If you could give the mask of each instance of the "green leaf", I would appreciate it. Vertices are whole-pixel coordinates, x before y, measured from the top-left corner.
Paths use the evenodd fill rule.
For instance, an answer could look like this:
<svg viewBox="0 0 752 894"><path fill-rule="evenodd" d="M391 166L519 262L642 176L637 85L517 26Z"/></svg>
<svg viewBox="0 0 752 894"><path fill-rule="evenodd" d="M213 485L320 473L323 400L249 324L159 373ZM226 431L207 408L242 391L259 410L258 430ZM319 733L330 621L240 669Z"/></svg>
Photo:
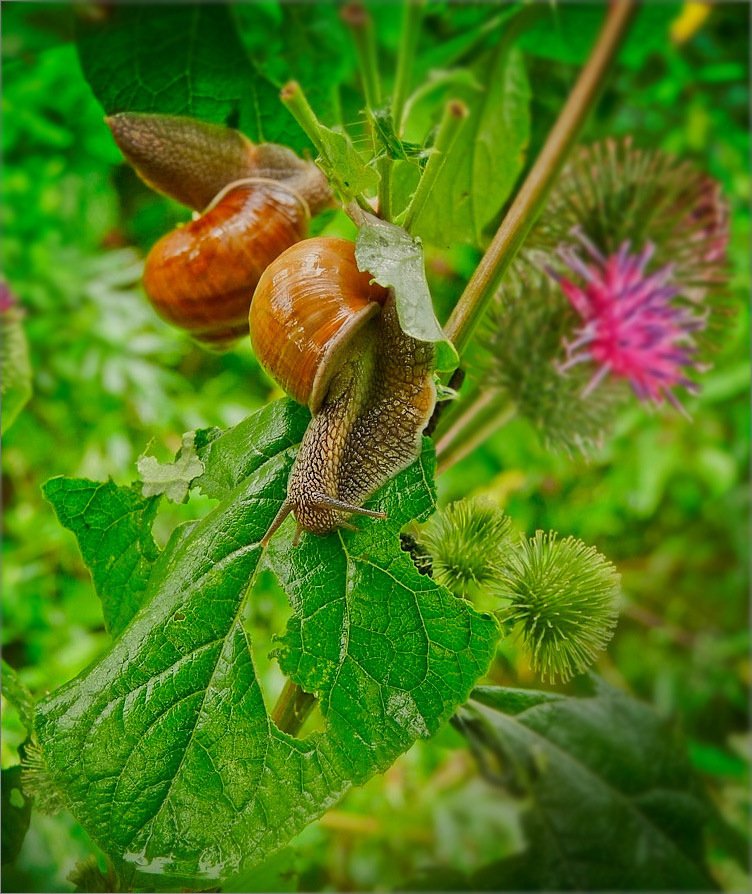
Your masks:
<svg viewBox="0 0 752 894"><path fill-rule="evenodd" d="M370 215L359 231L356 246L356 259L359 269L370 272L374 280L382 286L394 289L399 320L402 328L409 336L422 341L437 343L437 370L451 370L458 365L458 356L453 346L447 339L435 315L426 277L422 244L401 228Z"/></svg>
<svg viewBox="0 0 752 894"><path fill-rule="evenodd" d="M361 193L373 193L377 190L380 178L375 168L366 165L346 134L326 127L320 124L318 130L320 140L323 145L325 156L317 158L317 163L330 181L344 203L351 201Z"/></svg>
<svg viewBox="0 0 752 894"><path fill-rule="evenodd" d="M151 570L160 553L151 533L151 528L160 497L144 497L133 487L117 487L111 480L105 483L58 477L49 480L43 487L43 493L53 506L60 522L75 534L84 560L91 573L96 591L101 601L106 630L114 636L120 634L143 603Z"/></svg>
<svg viewBox="0 0 752 894"><path fill-rule="evenodd" d="M233 475L218 484L214 476L219 458L245 470L250 453L254 467L205 518L175 536L151 574L143 608L100 660L37 706L36 727L51 778L62 789L75 816L133 884L209 886L261 863L337 801L349 787L388 767L420 735L430 735L464 700L491 660L499 633L497 623L418 574L399 547L399 527L414 516L424 517L432 508L430 453L387 485L374 500L389 513L389 521L363 520L357 533L341 532L321 538L308 534L284 563L289 527L278 532L272 554L293 602L293 616L280 646L282 667L318 694L327 729L299 741L280 731L271 721L254 670L249 639L241 621L245 599L262 551L258 543L282 502L296 449L283 447L299 421L284 401L279 409L261 411L278 426L271 449L258 420L241 423L241 435L196 435L200 451L205 450L209 487L228 488ZM287 413L290 424L286 437L280 437L279 421ZM247 440L254 427L260 439Z"/></svg>
<svg viewBox="0 0 752 894"><path fill-rule="evenodd" d="M582 64L586 60L605 21L606 11L600 4L579 4L560 3L547 9L543 8L541 18L520 37L520 47L530 54L558 62L574 64ZM665 54L666 46L670 39L670 23L677 17L679 10L674 4L653 3L640 5L619 56L619 62L635 69L641 68L652 53Z"/></svg>
<svg viewBox="0 0 752 894"><path fill-rule="evenodd" d="M494 52L485 56L471 71L475 81L486 86L480 91L471 86L455 85L451 98L463 100L471 113L448 154L447 160L422 211L414 222L412 231L434 245L447 247L459 242L468 242L482 248L486 241L484 230L498 215L510 195L523 166L530 133L530 90L521 53L510 45L517 31L512 27Z"/></svg>
<svg viewBox="0 0 752 894"><path fill-rule="evenodd" d="M11 863L17 858L20 852L29 826L31 815L31 799L25 795L21 786L21 779L22 771L20 766L15 766L1 771L1 800L2 804L0 837L1 847L1 855L0 862L4 865Z"/></svg>
<svg viewBox="0 0 752 894"><path fill-rule="evenodd" d="M283 671L308 692L318 693L322 712L329 722L329 738L336 742L335 753L355 783L363 783L375 770L384 771L416 738L432 736L461 700L469 681L484 673L499 632L491 615L479 615L465 602L418 571L399 545L399 531L410 519L425 520L434 509L434 497L425 484L433 478L435 463L429 441L419 463L390 483L380 497L365 504L387 511L387 521L359 521L359 532L342 532L326 538L308 537L302 549L292 549L293 525L288 525L270 546L269 561L292 603L294 614L276 652Z"/></svg>
<svg viewBox="0 0 752 894"><path fill-rule="evenodd" d="M0 430L4 433L12 424L32 395L32 372L29 357L29 349L22 322L22 313L12 305L0 311L0 394L2 398L2 420L0 424Z"/></svg>
<svg viewBox="0 0 752 894"><path fill-rule="evenodd" d="M153 457L142 455L137 462L137 468L143 483L142 496L147 497L165 495L167 499L175 503L185 502L192 482L204 472L203 464L196 455L194 443L195 432L188 432L183 435L181 447L173 463L160 463Z"/></svg>
<svg viewBox="0 0 752 894"><path fill-rule="evenodd" d="M431 151L421 145L404 141L396 133L393 119L389 107L373 110L367 110L368 119L374 130L375 138L379 147L378 155L384 155L395 160L415 160L416 165L418 159L426 159Z"/></svg>
<svg viewBox="0 0 752 894"><path fill-rule="evenodd" d="M2 695L16 710L28 734L33 732L34 701L32 695L20 679L17 672L3 660L0 663L2 674Z"/></svg>
<svg viewBox="0 0 752 894"><path fill-rule="evenodd" d="M239 31L252 59L272 82L281 87L293 79L301 84L310 103L320 120L330 126L343 123L339 87L351 79L355 63L354 47L342 23L337 6L333 4L315 4L283 3L275 6L262 4L233 4L233 14L239 25ZM278 27L271 34L268 29L259 28L259 13L279 19Z"/></svg>
<svg viewBox="0 0 752 894"><path fill-rule="evenodd" d="M269 458L300 442L311 417L308 410L290 399L281 399L252 414L232 428L225 431L216 428L196 431L195 444L198 455L204 466L204 473L192 483L209 497L223 499L244 479L261 467Z"/></svg>
<svg viewBox="0 0 752 894"><path fill-rule="evenodd" d="M218 3L209 5L196 3L161 5L114 5L99 21L79 22L78 49L84 75L107 115L125 111L185 115L240 128L255 141L278 142L297 150L310 148L310 143L279 101L277 88L259 73L247 57L228 7Z"/></svg>
<svg viewBox="0 0 752 894"><path fill-rule="evenodd" d="M710 890L715 888L702 863L703 826L709 816L709 805L702 795L682 746L655 713L647 706L593 677L594 693L588 698L568 698L555 694L479 686L468 706L462 709L458 726L477 747L492 754L531 801L523 820L528 848L522 853L479 870L469 886L479 890Z"/></svg>

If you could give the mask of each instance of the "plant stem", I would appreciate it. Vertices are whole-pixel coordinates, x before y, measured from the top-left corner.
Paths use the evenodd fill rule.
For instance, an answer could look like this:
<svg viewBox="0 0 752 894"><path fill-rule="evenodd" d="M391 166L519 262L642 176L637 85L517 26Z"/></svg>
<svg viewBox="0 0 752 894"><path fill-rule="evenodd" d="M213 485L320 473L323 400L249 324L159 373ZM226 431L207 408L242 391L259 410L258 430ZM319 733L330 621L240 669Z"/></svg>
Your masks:
<svg viewBox="0 0 752 894"><path fill-rule="evenodd" d="M403 129L402 122L405 104L409 90L411 76L417 43L425 4L425 0L406 0L403 10L401 36L397 59L397 65L392 100L392 117L396 136L401 137Z"/></svg>
<svg viewBox="0 0 752 894"><path fill-rule="evenodd" d="M349 28L353 37L360 69L366 103L371 109L377 108L381 101L381 88L378 65L375 33L371 16L361 3L353 2L343 6L340 13L342 20Z"/></svg>
<svg viewBox="0 0 752 894"><path fill-rule="evenodd" d="M437 465L437 475L441 474L466 456L517 415L517 408L505 392L493 390L484 392L481 396L439 440L436 445Z"/></svg>
<svg viewBox="0 0 752 894"><path fill-rule="evenodd" d="M476 403L483 399L484 390L478 381L467 382L460 396L450 402L439 419L432 434L434 440L437 444L448 431L456 426L459 420L469 412Z"/></svg>
<svg viewBox="0 0 752 894"><path fill-rule="evenodd" d="M616 0L609 10L607 18L589 58L580 75L545 144L494 238L448 320L445 331L461 355L471 339L480 320L497 290L505 273L545 204L547 197L599 96L636 8L634 0Z"/></svg>
<svg viewBox="0 0 752 894"><path fill-rule="evenodd" d="M297 735L314 706L316 702L315 696L306 692L296 683L288 679L272 711L272 719L280 730L293 736Z"/></svg>
<svg viewBox="0 0 752 894"><path fill-rule="evenodd" d="M322 134L323 128L306 98L303 90L297 82L291 81L283 87L280 93L280 99L290 112L312 142L317 152L329 169L336 172L336 165L330 156L326 141ZM356 204L372 213L373 209L361 194L355 197Z"/></svg>
<svg viewBox="0 0 752 894"><path fill-rule="evenodd" d="M379 74L376 39L371 16L359 2L352 2L343 7L340 14L342 19L351 31L355 45L367 108L374 111L381 104L381 83ZM385 156L377 160L376 166L380 176L378 191L379 213L385 220L391 221L391 159ZM373 133L374 152L379 151L375 129Z"/></svg>
<svg viewBox="0 0 752 894"><path fill-rule="evenodd" d="M326 143L322 136L320 123L307 100L301 86L295 81L291 81L284 86L279 94L281 100L310 139L319 155L330 165L332 160L328 157Z"/></svg>
<svg viewBox="0 0 752 894"><path fill-rule="evenodd" d="M416 190L407 208L401 223L404 229L410 232L412 226L422 211L437 179L445 164L448 154L468 116L467 106L459 100L454 100L447 103L437 135L436 141Z"/></svg>

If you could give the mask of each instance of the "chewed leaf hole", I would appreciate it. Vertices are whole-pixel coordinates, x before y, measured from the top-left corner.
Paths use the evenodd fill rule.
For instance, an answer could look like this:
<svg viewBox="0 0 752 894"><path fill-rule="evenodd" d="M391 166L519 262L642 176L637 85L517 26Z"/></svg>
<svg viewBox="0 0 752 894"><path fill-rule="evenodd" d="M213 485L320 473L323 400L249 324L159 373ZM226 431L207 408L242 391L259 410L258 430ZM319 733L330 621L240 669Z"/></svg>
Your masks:
<svg viewBox="0 0 752 894"><path fill-rule="evenodd" d="M262 690L267 711L270 715L282 692L286 679L279 667L277 660L271 656L277 645L275 637L284 632L291 612L290 605L275 576L271 571L262 567L257 574L247 600L244 617L244 624L250 640L254 666L257 678Z"/></svg>

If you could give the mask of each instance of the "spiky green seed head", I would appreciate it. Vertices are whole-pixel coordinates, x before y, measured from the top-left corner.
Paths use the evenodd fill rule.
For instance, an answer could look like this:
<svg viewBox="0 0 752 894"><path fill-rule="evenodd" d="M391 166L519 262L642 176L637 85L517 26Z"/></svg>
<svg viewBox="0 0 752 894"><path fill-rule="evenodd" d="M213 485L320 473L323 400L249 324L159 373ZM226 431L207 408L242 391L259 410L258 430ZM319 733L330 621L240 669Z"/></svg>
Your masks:
<svg viewBox="0 0 752 894"><path fill-rule="evenodd" d="M533 667L543 678L553 680L557 675L565 682L592 664L611 638L617 621L620 590L620 577L613 565L595 549L572 537L559 540L557 534L539 531L507 556L500 579L500 594L509 599L510 604L503 614L504 621L515 628L530 655Z"/></svg>
<svg viewBox="0 0 752 894"><path fill-rule="evenodd" d="M421 540L431 554L434 579L447 587L457 595L466 596L471 586L483 587L496 584L502 563L514 544L510 520L497 505L481 498L470 498L455 502L436 513L421 534Z"/></svg>

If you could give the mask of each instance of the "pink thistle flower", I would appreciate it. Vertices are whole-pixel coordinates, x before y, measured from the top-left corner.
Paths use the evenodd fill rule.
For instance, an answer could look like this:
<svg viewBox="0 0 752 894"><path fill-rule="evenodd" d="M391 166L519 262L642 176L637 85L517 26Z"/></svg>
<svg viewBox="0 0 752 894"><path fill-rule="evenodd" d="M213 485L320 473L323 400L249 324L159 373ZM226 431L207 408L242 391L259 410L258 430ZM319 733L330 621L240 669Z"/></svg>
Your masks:
<svg viewBox="0 0 752 894"><path fill-rule="evenodd" d="M691 393L697 393L699 387L684 374L689 368L699 369L692 333L705 327L706 319L689 306L672 301L680 292L672 282L673 268L671 264L653 273L645 273L655 247L649 242L640 254L630 254L630 241L623 242L617 253L606 257L580 232L576 234L592 260L584 262L573 247L560 247L558 253L568 267L584 281L581 286L549 269L584 324L575 332L575 339L565 343L568 358L559 368L562 373L579 363L594 362L599 368L583 392L582 397L589 395L608 374L626 379L640 400L660 405L664 398L683 414L687 415L671 389L681 385Z"/></svg>

